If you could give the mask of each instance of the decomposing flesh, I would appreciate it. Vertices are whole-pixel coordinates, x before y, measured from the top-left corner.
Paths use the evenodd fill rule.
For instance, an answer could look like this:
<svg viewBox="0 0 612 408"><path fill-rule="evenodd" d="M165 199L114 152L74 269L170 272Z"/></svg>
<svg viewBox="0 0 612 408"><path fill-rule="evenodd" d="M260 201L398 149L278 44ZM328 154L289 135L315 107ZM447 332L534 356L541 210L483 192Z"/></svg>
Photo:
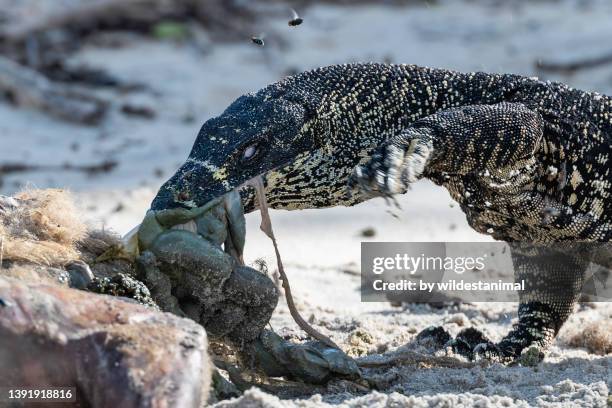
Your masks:
<svg viewBox="0 0 612 408"><path fill-rule="evenodd" d="M226 343L236 350L243 361L253 368L270 376L289 376L316 383L325 381L333 375L358 378L359 370L355 362L329 341L319 341L297 344L286 341L272 331L265 329L278 302L279 294L273 281L262 273L244 264L242 254L245 242L245 222L239 192L233 191L198 208L149 211L135 234L128 234L126 247L137 255L136 262L139 277L148 287L154 300L163 310L193 319L203 325L212 340Z"/></svg>

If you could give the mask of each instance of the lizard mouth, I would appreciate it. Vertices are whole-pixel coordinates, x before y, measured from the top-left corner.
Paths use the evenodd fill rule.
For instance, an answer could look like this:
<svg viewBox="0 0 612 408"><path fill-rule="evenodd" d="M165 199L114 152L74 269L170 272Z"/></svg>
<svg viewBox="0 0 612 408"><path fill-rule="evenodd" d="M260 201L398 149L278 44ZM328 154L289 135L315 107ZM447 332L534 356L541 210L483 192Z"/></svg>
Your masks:
<svg viewBox="0 0 612 408"><path fill-rule="evenodd" d="M162 227L169 228L186 224L188 224L204 214L214 207L223 203L224 196L220 196L207 202L201 206L189 208L182 207L157 210L153 210L157 220Z"/></svg>
<svg viewBox="0 0 612 408"><path fill-rule="evenodd" d="M259 175L236 185L230 185L211 180L204 188L195 186L176 175L164 184L159 190L151 205L151 209L157 213L163 218L171 219L175 218L179 220L176 224L180 224L185 222L189 219L194 218L219 200L234 190L241 192L246 190ZM206 174L202 178L207 179Z"/></svg>
<svg viewBox="0 0 612 408"><path fill-rule="evenodd" d="M220 245L224 244L225 250L241 262L241 256L246 236L245 219L241 200L237 190L233 190L228 193L209 201L204 205L193 209L177 208L158 210L149 210L142 223L134 228L122 238L121 243L122 251L129 257L134 258L142 251L150 247L165 230L183 230Z"/></svg>

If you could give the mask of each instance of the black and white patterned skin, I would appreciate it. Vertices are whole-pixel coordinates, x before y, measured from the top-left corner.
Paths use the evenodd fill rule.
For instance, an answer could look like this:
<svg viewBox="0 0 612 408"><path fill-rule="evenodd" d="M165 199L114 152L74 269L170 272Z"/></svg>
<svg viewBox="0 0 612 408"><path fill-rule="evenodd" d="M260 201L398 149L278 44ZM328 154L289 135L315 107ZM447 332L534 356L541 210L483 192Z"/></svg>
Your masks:
<svg viewBox="0 0 612 408"><path fill-rule="evenodd" d="M477 231L508 242L541 244L612 241L612 99L604 95L572 89L566 85L509 74L463 73L415 66L367 63L329 66L288 77L257 92L238 98L223 114L204 123L187 161L162 188L152 204L152 209L199 206L263 173L269 205L274 208L295 209L353 205L373 197L404 193L413 182L425 177L446 188L460 205L470 225ZM536 261L517 248L514 252L515 267L521 276L528 276L539 289L521 296L518 324L500 344L487 348L505 359L515 358L530 344L546 349L577 302L585 269L593 258L610 262L609 245L598 254L584 253L577 258L574 250L555 254L560 270L543 273ZM253 192L247 189L242 194L247 212L255 208ZM552 282L572 289L552 294L545 292Z"/></svg>

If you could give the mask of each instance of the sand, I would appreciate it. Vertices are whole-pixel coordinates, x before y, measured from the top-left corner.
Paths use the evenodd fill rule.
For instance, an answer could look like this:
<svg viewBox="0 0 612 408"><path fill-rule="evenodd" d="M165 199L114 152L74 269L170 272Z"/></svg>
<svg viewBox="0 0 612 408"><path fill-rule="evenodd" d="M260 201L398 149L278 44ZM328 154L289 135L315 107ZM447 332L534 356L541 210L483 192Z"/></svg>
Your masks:
<svg viewBox="0 0 612 408"><path fill-rule="evenodd" d="M467 1L438 1L427 6L399 7L371 5L345 7L321 5L303 10L304 25L288 31L285 21L276 17L261 22L261 31L283 37L282 46L270 39L262 50L249 43L207 44L204 51L191 45L137 38L118 50L87 46L69 61L103 67L120 78L148 83L150 90L123 95L102 91L117 104L128 102L151 107L158 113L154 120L125 117L115 110L101 127L88 128L62 123L41 114L0 104L1 162L86 164L112 158L120 163L114 171L92 177L68 172L14 174L4 178L2 193L12 193L26 185L38 187L68 187L76 193L81 209L92 224L125 233L140 221L158 187L185 159L203 120L220 113L239 94L258 89L290 72L328 64L355 61L389 61L451 68L464 71L479 70L538 75L535 64L541 58L558 61L598 56L610 52L612 4L605 1L559 1L523 2ZM489 237L473 232L445 190L423 180L399 200L403 210L391 210L379 199L355 207L293 212L272 211L272 220L300 312L350 353L376 355L403 347L414 348L414 335L427 326L441 324L453 334L465 327L477 327L497 341L509 330L516 316L516 304L466 304L454 308L436 309L421 305L395 307L387 303L361 303L359 293L360 241L491 241ZM612 356L592 353L579 340L590 324L600 324L612 318L612 304L600 303L580 306L563 329L545 361L535 368L494 365L486 368L459 369L402 367L370 374L380 379L379 390L364 394L333 381L324 392L306 399L284 400L258 390L251 390L239 399L217 403L215 407L242 406L252 407L393 406L436 407L465 406L606 406L612 382ZM548 75L546 79L561 80L579 88L612 94L612 76L609 65L564 76ZM248 215L247 264L261 257L274 266L273 247L258 229L259 215ZM282 304L271 321L274 330L300 338L301 334ZM366 239L360 235L365 228L373 228L374 236Z"/></svg>

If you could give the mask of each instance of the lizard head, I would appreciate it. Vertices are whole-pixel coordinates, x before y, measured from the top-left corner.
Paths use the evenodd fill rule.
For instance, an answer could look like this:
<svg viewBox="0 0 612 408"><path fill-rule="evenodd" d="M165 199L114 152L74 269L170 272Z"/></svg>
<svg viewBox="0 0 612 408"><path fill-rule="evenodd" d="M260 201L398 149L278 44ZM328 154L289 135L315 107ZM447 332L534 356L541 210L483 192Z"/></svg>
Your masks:
<svg viewBox="0 0 612 408"><path fill-rule="evenodd" d="M306 154L316 148L316 138L309 136L308 125L309 116L307 104L302 101L299 95L288 93L278 85L272 85L256 93L247 94L237 99L219 116L206 121L203 125L196 139L191 152L186 161L167 182L163 184L151 205L152 210L201 207L211 200L241 186L250 179L293 162L298 156Z"/></svg>

